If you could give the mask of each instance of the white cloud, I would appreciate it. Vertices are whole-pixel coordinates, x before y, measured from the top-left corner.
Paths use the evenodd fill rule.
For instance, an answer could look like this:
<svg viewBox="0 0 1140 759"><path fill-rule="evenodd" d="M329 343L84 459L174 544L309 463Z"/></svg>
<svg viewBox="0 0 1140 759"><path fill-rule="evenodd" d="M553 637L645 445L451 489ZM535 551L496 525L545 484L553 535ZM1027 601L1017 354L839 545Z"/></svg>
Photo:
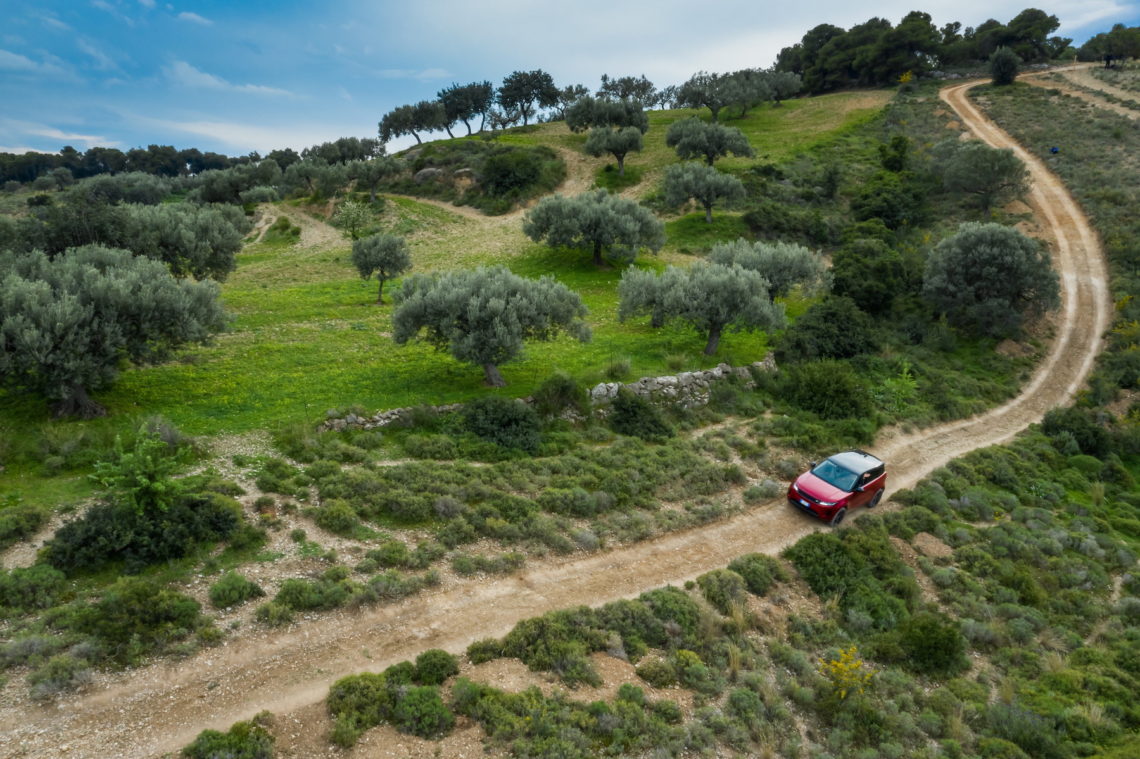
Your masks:
<svg viewBox="0 0 1140 759"><path fill-rule="evenodd" d="M10 153L14 154L33 153L38 153L53 154L58 151L49 151L31 147L23 146L18 147L14 146L8 146L0 145L0 153Z"/></svg>
<svg viewBox="0 0 1140 759"><path fill-rule="evenodd" d="M185 61L176 61L164 69L168 79L183 86L198 89L208 89L253 94L279 96L291 96L290 92L280 89L261 85L247 84L234 84L214 75L200 70Z"/></svg>
<svg viewBox="0 0 1140 759"><path fill-rule="evenodd" d="M60 31L71 31L71 27L57 18L53 14L45 13L40 16L40 20L44 23L44 25Z"/></svg>
<svg viewBox="0 0 1140 759"><path fill-rule="evenodd" d="M265 153L274 149L290 147L298 150L336 138L335 128L327 125L307 126L302 127L291 123L288 127L206 120L196 121L174 121L138 116L129 116L133 120L166 131L179 132L213 140L228 146L237 154L256 150Z"/></svg>
<svg viewBox="0 0 1140 759"><path fill-rule="evenodd" d="M35 71L39 69L39 65L27 57L6 50L0 49L0 71Z"/></svg>
<svg viewBox="0 0 1140 759"><path fill-rule="evenodd" d="M33 137L47 138L59 141L61 145L70 144L85 148L98 145L113 146L119 144L102 136L65 131L42 123L28 122L11 119L0 119L0 131L6 134L7 139L13 138L31 142L28 138ZM36 149L31 149L37 152L46 152Z"/></svg>
<svg viewBox="0 0 1140 759"><path fill-rule="evenodd" d="M114 70L119 68L112 58L86 39L79 38L76 43L79 49L93 59L97 69L104 70Z"/></svg>
<svg viewBox="0 0 1140 759"><path fill-rule="evenodd" d="M194 13L185 11L178 14L177 18L180 20L206 26L210 26L214 24L211 20Z"/></svg>

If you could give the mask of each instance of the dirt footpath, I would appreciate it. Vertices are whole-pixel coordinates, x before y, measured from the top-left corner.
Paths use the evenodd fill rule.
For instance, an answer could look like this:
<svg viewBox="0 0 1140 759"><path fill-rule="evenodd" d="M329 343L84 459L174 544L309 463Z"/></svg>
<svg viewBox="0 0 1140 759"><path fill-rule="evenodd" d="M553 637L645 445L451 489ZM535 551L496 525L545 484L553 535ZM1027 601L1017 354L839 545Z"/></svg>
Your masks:
<svg viewBox="0 0 1140 759"><path fill-rule="evenodd" d="M596 605L670 583L681 583L750 551L775 553L814 530L826 529L777 500L731 519L624 548L583 557L535 562L517 576L490 582L462 581L391 606L316 616L283 631L251 631L227 644L184 661L166 661L118 675L102 675L86 693L46 707L0 704L1 757L149 757L179 750L204 728L222 729L265 709L273 712L286 735L309 737L328 728L321 702L335 678L366 670L377 671L434 646L459 653L473 640L505 634L517 621L555 609L582 604ZM1063 304L1051 350L1019 397L981 416L883 441L873 451L889 462L892 488L911 486L933 469L972 449L1005 442L1049 409L1069 401L1090 371L1111 313L1105 266L1098 240L1076 203L1042 164L984 118L967 98L968 83L947 87L941 95L968 128L992 146L1012 147L1029 166L1033 181L1030 203L1051 238L1055 263L1061 274ZM326 745L313 738L308 746Z"/></svg>

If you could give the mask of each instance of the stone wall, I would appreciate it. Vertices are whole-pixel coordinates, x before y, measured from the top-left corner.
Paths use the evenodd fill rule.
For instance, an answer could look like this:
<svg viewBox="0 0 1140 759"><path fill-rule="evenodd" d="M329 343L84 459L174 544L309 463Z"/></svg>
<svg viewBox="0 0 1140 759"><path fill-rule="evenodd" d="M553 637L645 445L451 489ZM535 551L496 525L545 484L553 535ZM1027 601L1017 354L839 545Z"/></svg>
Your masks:
<svg viewBox="0 0 1140 759"><path fill-rule="evenodd" d="M657 377L645 377L631 383L600 383L590 390L589 397L594 410L604 415L621 388L657 403L676 405L686 409L706 405L709 401L711 390L715 384L736 377L746 389L754 386L753 371L769 372L775 370L775 361L770 353L764 360L745 366L735 368L723 363L711 369ZM411 412L411 407L381 411L369 417L351 413L344 416L332 416L320 426L324 429L342 430L348 428L371 429L384 427L398 421ZM462 409L462 403L429 407L440 414ZM524 398L524 402L531 403L531 398Z"/></svg>

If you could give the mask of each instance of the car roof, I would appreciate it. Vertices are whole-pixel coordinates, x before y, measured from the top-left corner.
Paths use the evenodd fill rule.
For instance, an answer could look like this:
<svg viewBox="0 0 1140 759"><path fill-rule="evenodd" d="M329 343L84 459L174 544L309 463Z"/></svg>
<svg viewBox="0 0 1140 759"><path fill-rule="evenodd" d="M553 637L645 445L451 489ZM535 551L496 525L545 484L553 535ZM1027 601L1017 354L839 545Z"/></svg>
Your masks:
<svg viewBox="0 0 1140 759"><path fill-rule="evenodd" d="M833 455L829 459L846 469L855 473L860 474L883 465L882 461L876 457L870 454L860 450L852 450Z"/></svg>

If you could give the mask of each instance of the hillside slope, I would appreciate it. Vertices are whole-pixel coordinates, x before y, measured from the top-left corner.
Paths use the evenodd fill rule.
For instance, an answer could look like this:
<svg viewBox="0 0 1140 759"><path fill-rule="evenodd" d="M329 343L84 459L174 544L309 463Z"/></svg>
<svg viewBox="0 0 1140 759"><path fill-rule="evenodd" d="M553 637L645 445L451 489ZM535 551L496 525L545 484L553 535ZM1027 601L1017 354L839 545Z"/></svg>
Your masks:
<svg viewBox="0 0 1140 759"><path fill-rule="evenodd" d="M11 756L58 757L154 756L186 745L203 727L224 728L265 708L276 714L293 738L317 730L324 711L316 707L335 678L363 670L379 670L432 646L458 652L475 639L504 634L515 622L550 610L581 604L596 604L694 577L750 550L773 553L820 527L776 500L765 507L716 524L584 558L536 563L520 575L491 584L468 581L388 607L326 616L315 622L302 622L286 633L259 632L185 662L161 663L108 678L102 686L56 710L5 708L0 721ZM1061 273L1063 306L1049 353L1019 396L984 415L907 435L892 435L872 449L891 463L891 488L911 486L927 473L965 451L1006 441L1049 409L1070 400L1090 370L1110 315L1104 260L1097 239L1079 208L1054 176L981 115L965 97L973 82L947 87L942 96L971 130L990 144L1015 148L1030 168L1034 184L1030 204L1054 245L1055 264Z"/></svg>

